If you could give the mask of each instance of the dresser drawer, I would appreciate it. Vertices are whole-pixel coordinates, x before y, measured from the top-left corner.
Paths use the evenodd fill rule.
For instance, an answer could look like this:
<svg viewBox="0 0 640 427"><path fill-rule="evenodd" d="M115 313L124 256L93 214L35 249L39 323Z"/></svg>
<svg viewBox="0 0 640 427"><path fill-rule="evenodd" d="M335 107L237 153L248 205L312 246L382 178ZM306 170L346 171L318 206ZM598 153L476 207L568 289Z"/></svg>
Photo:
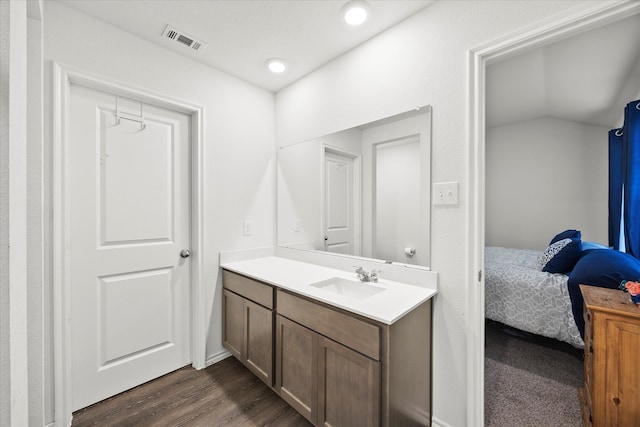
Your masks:
<svg viewBox="0 0 640 427"><path fill-rule="evenodd" d="M367 356L375 360L380 360L380 327L338 311L296 296L278 289L277 294L277 312L281 315Z"/></svg>
<svg viewBox="0 0 640 427"><path fill-rule="evenodd" d="M223 270L223 287L254 302L270 309L273 309L274 293L274 287L227 270Z"/></svg>

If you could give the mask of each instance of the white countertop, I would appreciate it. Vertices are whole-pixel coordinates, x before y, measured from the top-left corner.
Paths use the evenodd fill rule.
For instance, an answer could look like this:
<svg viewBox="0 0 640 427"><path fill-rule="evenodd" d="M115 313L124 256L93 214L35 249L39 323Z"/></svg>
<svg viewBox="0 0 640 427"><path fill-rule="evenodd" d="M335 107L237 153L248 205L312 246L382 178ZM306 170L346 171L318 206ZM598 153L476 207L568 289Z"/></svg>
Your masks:
<svg viewBox="0 0 640 427"><path fill-rule="evenodd" d="M338 294L328 290L311 286L315 283L336 277L353 280L357 280L356 273L275 256L267 256L247 260L222 263L220 267L295 293L300 295L305 296L390 325L425 301L431 298L437 293L437 289L387 280L383 277L379 277L378 282L372 282L371 285L386 289L370 297L358 299Z"/></svg>

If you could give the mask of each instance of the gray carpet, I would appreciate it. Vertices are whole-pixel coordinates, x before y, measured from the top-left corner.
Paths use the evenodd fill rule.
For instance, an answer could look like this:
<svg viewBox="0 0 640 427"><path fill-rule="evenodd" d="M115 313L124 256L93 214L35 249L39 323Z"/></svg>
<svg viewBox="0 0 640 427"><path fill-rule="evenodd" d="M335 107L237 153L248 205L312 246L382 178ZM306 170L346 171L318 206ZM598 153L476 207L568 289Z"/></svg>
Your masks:
<svg viewBox="0 0 640 427"><path fill-rule="evenodd" d="M539 427L561 427L582 426L577 388L583 384L583 372L582 351L558 341L547 339L515 330L495 322L488 322L486 326L485 371L485 426L496 427L526 426Z"/></svg>

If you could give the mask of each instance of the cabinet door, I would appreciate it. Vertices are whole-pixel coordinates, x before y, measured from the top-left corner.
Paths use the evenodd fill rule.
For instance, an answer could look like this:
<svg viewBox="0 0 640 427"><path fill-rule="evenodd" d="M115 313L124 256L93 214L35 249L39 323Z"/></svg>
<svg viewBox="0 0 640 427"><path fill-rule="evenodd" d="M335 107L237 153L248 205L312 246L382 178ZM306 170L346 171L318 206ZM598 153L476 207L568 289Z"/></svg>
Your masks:
<svg viewBox="0 0 640 427"><path fill-rule="evenodd" d="M380 396L381 384L380 363L324 337L319 337L319 356L318 365L319 383L318 424L325 426L374 427L380 425Z"/></svg>
<svg viewBox="0 0 640 427"><path fill-rule="evenodd" d="M606 320L606 373L604 377L606 382L604 399L605 411L605 418L602 425L611 426L637 426L640 419L640 382L637 375L637 358L640 353L640 325L631 323L624 319L613 317Z"/></svg>
<svg viewBox="0 0 640 427"><path fill-rule="evenodd" d="M276 390L282 398L312 423L316 425L317 415L317 357L318 335L314 332L279 315L276 321Z"/></svg>
<svg viewBox="0 0 640 427"><path fill-rule="evenodd" d="M273 312L270 310L248 300L244 300L245 326L245 332L246 336L244 358L243 363L269 386L273 386Z"/></svg>
<svg viewBox="0 0 640 427"><path fill-rule="evenodd" d="M241 360L244 353L244 298L241 297L223 288L222 311L223 309L223 345L232 355Z"/></svg>

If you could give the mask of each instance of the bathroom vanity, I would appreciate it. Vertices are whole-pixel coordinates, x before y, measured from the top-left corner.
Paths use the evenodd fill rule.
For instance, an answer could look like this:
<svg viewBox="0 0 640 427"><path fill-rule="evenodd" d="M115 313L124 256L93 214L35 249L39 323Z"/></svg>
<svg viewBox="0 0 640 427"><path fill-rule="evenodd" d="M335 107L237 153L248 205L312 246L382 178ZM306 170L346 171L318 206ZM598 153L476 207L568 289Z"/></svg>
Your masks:
<svg viewBox="0 0 640 427"><path fill-rule="evenodd" d="M223 283L223 346L314 425L350 426L422 426L431 424L431 360L432 298L437 292L435 286L420 286L388 280L382 277L376 282L360 282L355 272L274 256L270 256L242 261L221 263Z"/></svg>

